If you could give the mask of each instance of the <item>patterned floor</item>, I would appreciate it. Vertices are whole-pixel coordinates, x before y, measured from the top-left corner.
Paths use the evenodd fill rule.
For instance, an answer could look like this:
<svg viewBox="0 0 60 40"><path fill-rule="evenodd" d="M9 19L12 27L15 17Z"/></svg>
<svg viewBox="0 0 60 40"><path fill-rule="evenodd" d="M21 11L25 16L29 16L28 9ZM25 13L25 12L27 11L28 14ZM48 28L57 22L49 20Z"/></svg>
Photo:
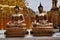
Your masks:
<svg viewBox="0 0 60 40"><path fill-rule="evenodd" d="M12 38L10 38L0 39L1 40L60 40L60 37L38 37L28 38L18 37L14 38L16 37Z"/></svg>

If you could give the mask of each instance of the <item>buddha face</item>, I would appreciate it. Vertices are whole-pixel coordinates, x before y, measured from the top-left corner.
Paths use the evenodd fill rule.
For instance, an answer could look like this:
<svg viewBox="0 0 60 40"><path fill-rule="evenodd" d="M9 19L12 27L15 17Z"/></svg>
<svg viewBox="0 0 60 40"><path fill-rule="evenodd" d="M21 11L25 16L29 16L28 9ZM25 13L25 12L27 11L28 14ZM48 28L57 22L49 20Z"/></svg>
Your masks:
<svg viewBox="0 0 60 40"><path fill-rule="evenodd" d="M42 13L43 12L43 8L40 8L39 12Z"/></svg>
<svg viewBox="0 0 60 40"><path fill-rule="evenodd" d="M18 13L19 11L19 9L17 8L15 8L15 13Z"/></svg>

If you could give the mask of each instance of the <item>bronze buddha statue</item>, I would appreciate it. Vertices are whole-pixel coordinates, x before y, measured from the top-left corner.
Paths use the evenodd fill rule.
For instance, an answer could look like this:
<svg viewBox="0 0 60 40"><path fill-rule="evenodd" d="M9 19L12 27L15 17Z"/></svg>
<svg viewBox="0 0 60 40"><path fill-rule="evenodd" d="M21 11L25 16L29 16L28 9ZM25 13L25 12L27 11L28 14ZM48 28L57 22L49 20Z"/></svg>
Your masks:
<svg viewBox="0 0 60 40"><path fill-rule="evenodd" d="M11 20L11 21L7 23L7 26L16 27L20 26L25 26L26 24L24 22L24 18L23 14L20 14L19 11L19 7L17 6L15 6L14 11L15 9L15 14L12 15ZM24 24L25 25L23 25L23 24Z"/></svg>

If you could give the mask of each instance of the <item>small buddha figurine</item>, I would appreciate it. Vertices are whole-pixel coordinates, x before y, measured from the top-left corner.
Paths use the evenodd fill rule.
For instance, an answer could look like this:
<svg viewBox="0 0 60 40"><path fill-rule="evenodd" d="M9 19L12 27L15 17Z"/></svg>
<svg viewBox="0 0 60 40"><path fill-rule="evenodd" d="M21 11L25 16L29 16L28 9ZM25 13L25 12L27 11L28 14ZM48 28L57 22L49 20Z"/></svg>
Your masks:
<svg viewBox="0 0 60 40"><path fill-rule="evenodd" d="M11 21L6 24L9 26L18 27L19 26L25 26L24 20L24 18L23 14L20 14L19 11L19 7L17 6L14 7L15 12L16 13L12 15L11 20ZM24 24L24 25L23 25L23 24Z"/></svg>

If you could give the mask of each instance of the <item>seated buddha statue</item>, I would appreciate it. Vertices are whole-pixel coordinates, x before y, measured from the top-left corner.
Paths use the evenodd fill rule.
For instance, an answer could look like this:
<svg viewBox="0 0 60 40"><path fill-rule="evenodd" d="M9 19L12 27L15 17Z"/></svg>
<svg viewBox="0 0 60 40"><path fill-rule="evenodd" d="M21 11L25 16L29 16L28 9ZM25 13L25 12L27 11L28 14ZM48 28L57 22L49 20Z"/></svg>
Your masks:
<svg viewBox="0 0 60 40"><path fill-rule="evenodd" d="M43 12L43 6L40 4L39 8L38 6L39 13L35 15L35 21L33 23L32 30L33 36L51 36L53 33L53 24L51 23L46 22L48 21L47 17L47 13Z"/></svg>
<svg viewBox="0 0 60 40"><path fill-rule="evenodd" d="M15 14L12 15L11 19L12 20L8 22L7 25L9 27L22 27L26 25L24 22L24 18L23 14L20 14L19 11L19 7L17 6L15 6L14 11L15 9Z"/></svg>
<svg viewBox="0 0 60 40"><path fill-rule="evenodd" d="M37 25L41 25L46 24L48 20L47 17L47 13L43 12L43 6L40 4L38 8L39 12L39 13L35 15L35 19L34 23Z"/></svg>

